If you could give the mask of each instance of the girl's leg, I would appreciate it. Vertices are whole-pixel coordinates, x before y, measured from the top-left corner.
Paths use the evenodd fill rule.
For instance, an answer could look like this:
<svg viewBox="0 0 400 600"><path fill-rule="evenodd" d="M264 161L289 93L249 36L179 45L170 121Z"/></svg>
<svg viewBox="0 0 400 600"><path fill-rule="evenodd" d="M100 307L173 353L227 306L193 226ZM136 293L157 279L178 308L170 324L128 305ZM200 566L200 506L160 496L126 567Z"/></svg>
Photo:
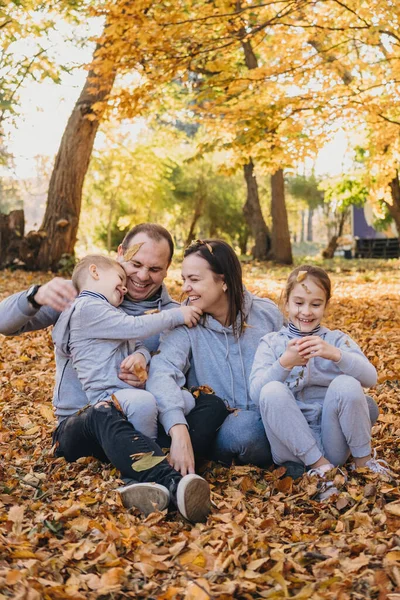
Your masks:
<svg viewBox="0 0 400 600"><path fill-rule="evenodd" d="M135 388L130 389L121 389L114 393L128 421L138 430L146 436L156 441L158 428L157 423L157 416L158 414L156 401L154 397L150 392Z"/></svg>
<svg viewBox="0 0 400 600"><path fill-rule="evenodd" d="M288 461L300 463L317 467L321 464L329 464L324 458L305 418L297 404L293 394L286 385L280 382L270 382L262 388L260 396L260 408L261 416L268 439L271 445L272 454L275 464L282 464Z"/></svg>
<svg viewBox="0 0 400 600"><path fill-rule="evenodd" d="M360 383L351 376L341 375L333 380L328 388L323 405L322 418L322 441L325 453L328 459L335 465L343 465L351 453L355 458L362 457L369 457L371 452L371 424L370 413L367 402Z"/></svg>

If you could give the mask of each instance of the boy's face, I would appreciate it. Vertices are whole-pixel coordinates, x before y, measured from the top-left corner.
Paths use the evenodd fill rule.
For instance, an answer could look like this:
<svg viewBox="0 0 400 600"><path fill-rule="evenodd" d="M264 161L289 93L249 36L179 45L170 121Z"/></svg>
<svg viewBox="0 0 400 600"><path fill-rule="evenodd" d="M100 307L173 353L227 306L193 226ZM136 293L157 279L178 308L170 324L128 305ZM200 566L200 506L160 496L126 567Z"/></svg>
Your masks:
<svg viewBox="0 0 400 600"><path fill-rule="evenodd" d="M126 284L126 274L122 267L110 268L101 268L97 267L98 281L97 279L96 291L97 291L105 296L112 306L117 307L121 304L127 291Z"/></svg>
<svg viewBox="0 0 400 600"><path fill-rule="evenodd" d="M130 248L136 244L142 244L134 256L128 261L124 261L124 252L121 245L118 249L118 260L126 273L127 279L126 285L128 297L134 301L140 301L151 297L158 291L166 275L170 262L170 249L167 240L163 239L159 241L150 238L144 233L139 233L131 239Z"/></svg>

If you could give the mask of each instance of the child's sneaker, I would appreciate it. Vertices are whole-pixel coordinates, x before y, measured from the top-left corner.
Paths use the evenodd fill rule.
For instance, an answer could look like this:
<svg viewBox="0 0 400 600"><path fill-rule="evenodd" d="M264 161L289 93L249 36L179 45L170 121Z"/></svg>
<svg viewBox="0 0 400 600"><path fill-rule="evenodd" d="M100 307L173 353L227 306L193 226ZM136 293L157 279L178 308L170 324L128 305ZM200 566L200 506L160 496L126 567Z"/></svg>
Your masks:
<svg viewBox="0 0 400 600"><path fill-rule="evenodd" d="M125 508L136 508L147 516L152 512L164 510L169 504L170 500L170 495L169 491L165 486L155 483L134 483L116 489L120 494L122 502Z"/></svg>
<svg viewBox="0 0 400 600"><path fill-rule="evenodd" d="M326 479L326 475L329 470L336 468L331 464L327 464L307 471L307 476L314 476L319 477L320 481L318 485L318 491L317 500L322 501L326 501L331 495L339 494L339 490L336 487L333 481Z"/></svg>
<svg viewBox="0 0 400 600"><path fill-rule="evenodd" d="M395 474L391 471L388 463L383 459L376 459L376 449L374 450L373 456L367 461L363 467L357 467L353 462L350 467L352 471L358 468L368 468L371 472L376 473L380 475L385 479L391 480L395 479Z"/></svg>

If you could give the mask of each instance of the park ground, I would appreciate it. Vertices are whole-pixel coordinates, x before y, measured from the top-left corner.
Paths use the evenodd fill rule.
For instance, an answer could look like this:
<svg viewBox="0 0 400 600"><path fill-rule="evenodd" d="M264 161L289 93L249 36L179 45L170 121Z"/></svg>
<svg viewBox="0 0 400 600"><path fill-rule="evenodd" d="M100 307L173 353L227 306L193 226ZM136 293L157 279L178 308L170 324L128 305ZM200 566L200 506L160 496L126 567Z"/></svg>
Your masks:
<svg viewBox="0 0 400 600"><path fill-rule="evenodd" d="M342 492L322 505L313 500L315 482L305 477L295 482L280 469L265 471L247 465L228 469L212 463L202 465L211 486L216 509L206 523L192 527L175 514L154 513L146 519L135 512L123 509L115 489L118 484L115 469L88 458L71 465L51 456L51 435L55 422L50 404L54 377L54 361L50 330L13 338L0 338L0 598L36 600L44 599L141 598L164 600L249 599L260 598L400 600L400 487L362 471L355 473L347 470L347 482L339 472L335 479ZM373 446L400 476L399 444L400 428L399 400L400 358L400 261L334 261L328 264L334 285L334 295L326 325L346 331L358 342L379 371L379 383L370 393L380 405L380 417L373 429ZM251 292L277 300L289 269L249 263L244 266L246 285ZM0 271L0 299L33 283L51 278L51 274ZM180 276L178 264L171 270L168 282L174 296L179 297Z"/></svg>

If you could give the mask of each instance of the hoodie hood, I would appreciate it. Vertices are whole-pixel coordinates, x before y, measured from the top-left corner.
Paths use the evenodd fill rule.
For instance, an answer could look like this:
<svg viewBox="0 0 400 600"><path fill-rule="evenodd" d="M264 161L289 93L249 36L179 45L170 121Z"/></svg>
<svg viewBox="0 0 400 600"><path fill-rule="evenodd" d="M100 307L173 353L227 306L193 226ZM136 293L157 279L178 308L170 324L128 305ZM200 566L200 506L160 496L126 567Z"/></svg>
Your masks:
<svg viewBox="0 0 400 600"><path fill-rule="evenodd" d="M70 355L69 347L70 331L70 323L72 315L75 312L77 300L75 300L71 307L62 312L59 317L57 323L57 327L53 327L52 337L58 353L65 357L69 357Z"/></svg>

